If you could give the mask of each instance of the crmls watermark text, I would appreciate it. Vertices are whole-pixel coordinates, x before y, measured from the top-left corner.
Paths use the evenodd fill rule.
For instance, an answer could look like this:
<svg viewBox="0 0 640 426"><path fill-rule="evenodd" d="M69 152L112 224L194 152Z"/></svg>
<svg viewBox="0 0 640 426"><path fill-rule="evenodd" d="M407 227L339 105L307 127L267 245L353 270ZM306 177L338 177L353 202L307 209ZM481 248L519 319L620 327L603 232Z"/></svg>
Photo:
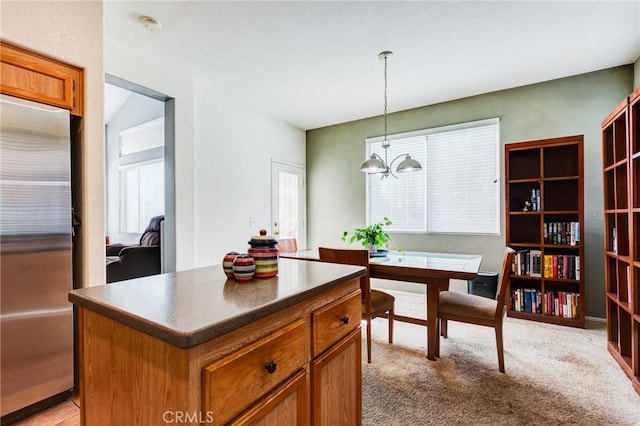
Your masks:
<svg viewBox="0 0 640 426"><path fill-rule="evenodd" d="M213 413L209 411L205 412L199 411L190 412L180 411L165 411L162 417L163 421L167 424L183 424L188 423L211 424L214 420Z"/></svg>

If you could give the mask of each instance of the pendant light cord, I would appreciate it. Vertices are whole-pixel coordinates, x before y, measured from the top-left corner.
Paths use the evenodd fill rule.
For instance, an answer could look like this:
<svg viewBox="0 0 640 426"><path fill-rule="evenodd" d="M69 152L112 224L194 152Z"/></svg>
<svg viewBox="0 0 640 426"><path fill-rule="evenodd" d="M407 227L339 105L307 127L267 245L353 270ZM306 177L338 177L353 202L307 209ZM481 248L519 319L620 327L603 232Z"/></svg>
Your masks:
<svg viewBox="0 0 640 426"><path fill-rule="evenodd" d="M384 61L384 139L386 142L387 138L387 85L388 87L387 78L387 57L385 54Z"/></svg>

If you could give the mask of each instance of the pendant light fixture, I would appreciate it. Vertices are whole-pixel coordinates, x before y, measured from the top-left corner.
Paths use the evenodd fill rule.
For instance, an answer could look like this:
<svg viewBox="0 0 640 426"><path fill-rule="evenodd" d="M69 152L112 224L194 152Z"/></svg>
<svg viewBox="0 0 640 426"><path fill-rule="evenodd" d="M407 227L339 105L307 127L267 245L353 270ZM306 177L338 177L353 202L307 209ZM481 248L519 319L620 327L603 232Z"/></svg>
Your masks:
<svg viewBox="0 0 640 426"><path fill-rule="evenodd" d="M396 156L389 164L388 159L388 149L390 145L387 135L387 63L388 57L394 53L390 51L384 51L379 54L379 58L384 61L384 137L382 143L382 147L384 150L384 159L377 154L373 153L369 159L362 164L360 171L369 174L381 174L383 179L391 175L397 178L392 169L393 163L404 156L404 159L397 165L396 172L401 173L413 171L420 171L422 167L419 162L411 158L409 154L403 154Z"/></svg>

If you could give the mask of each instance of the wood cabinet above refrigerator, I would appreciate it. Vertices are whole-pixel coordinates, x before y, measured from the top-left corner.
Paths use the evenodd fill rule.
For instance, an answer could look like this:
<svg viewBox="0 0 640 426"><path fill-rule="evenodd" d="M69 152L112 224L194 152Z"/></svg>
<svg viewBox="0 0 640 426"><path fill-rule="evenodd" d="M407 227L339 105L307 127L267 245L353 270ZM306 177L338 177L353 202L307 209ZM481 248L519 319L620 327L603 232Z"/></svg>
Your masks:
<svg viewBox="0 0 640 426"><path fill-rule="evenodd" d="M72 115L83 116L83 70L78 68L4 42L0 42L0 93L9 95L67 109Z"/></svg>

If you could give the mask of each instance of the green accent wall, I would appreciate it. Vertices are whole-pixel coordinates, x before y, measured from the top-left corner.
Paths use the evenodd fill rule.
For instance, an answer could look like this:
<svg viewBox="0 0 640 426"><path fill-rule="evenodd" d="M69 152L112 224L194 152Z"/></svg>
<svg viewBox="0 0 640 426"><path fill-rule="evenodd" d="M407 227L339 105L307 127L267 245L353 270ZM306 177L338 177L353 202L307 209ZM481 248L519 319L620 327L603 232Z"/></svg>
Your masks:
<svg viewBox="0 0 640 426"><path fill-rule="evenodd" d="M478 253L484 255L481 270L499 271L505 243L504 190L504 144L508 143L584 134L585 200L585 244L586 312L588 316L605 318L603 222L602 165L600 125L602 121L633 89L635 81L640 79L632 64L576 76L471 97L394 113L388 116L389 133L393 134L495 117L500 117L501 146L500 153L501 172L498 184L501 188L501 236L483 236L393 233L391 247L407 250L417 250L468 253ZM307 131L307 178L308 246L344 246L340 239L343 231L364 225L366 218L365 175L358 170L365 157L365 139L383 134L383 117L378 116Z"/></svg>

